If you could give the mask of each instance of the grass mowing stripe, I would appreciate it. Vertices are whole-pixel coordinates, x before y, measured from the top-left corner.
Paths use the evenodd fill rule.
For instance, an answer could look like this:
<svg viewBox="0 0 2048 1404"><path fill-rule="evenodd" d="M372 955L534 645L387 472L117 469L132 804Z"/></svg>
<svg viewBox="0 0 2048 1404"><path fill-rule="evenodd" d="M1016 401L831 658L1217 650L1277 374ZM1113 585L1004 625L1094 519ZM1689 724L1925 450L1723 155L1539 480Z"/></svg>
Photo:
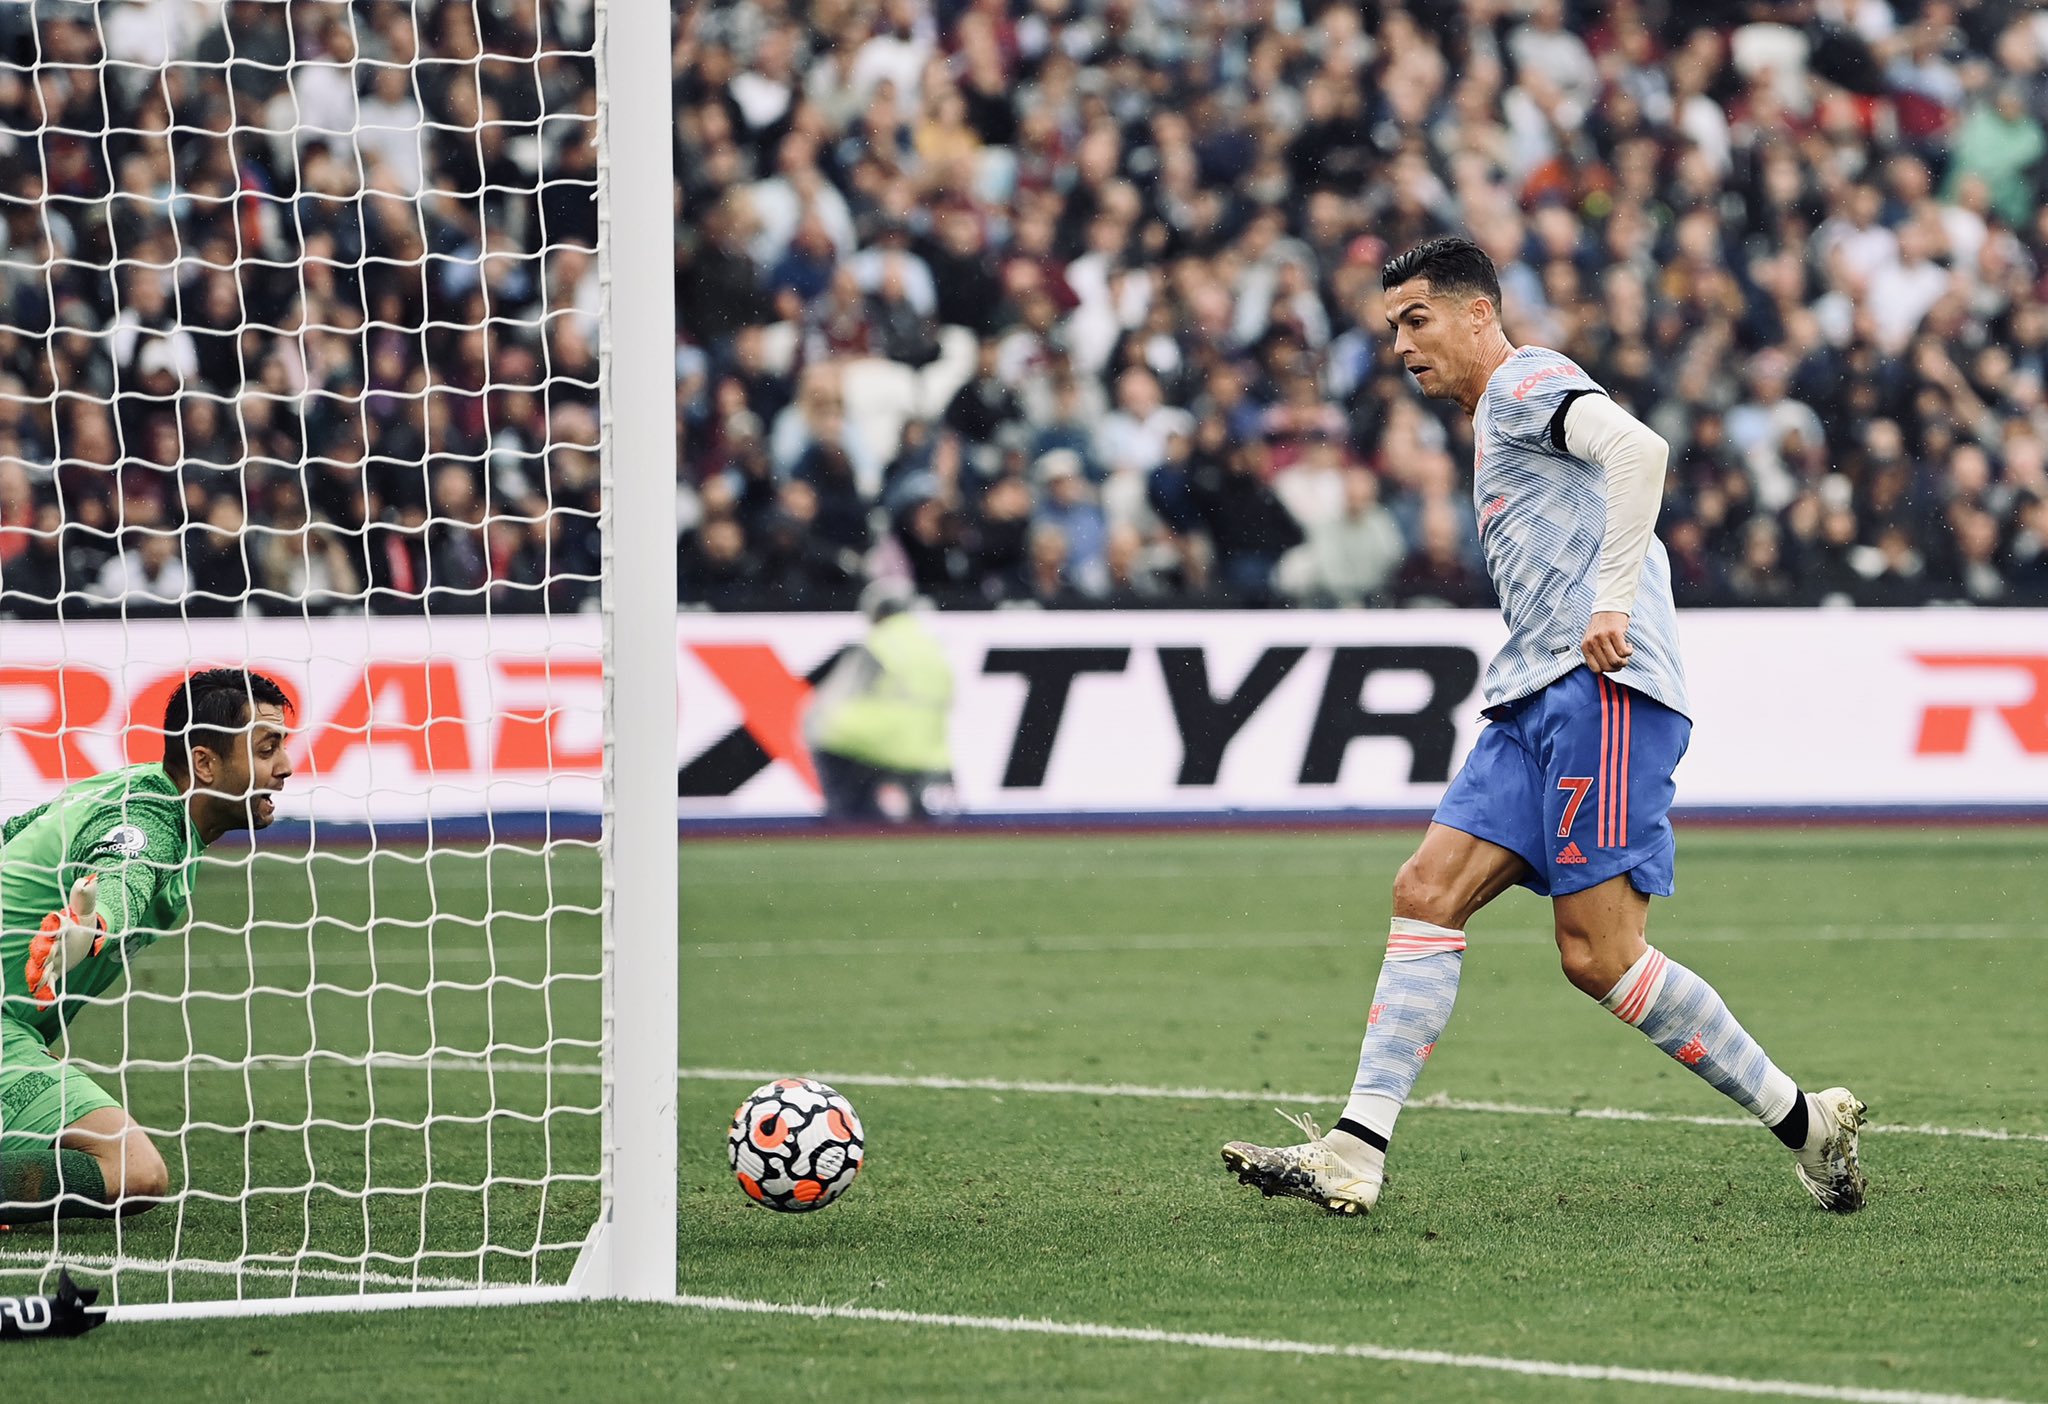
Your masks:
<svg viewBox="0 0 2048 1404"><path fill-rule="evenodd" d="M685 947L685 953L701 959L789 956L856 957L1016 954L1089 954L1154 951L1351 948L1367 942L1366 928L1349 931L1075 934L931 940L707 942ZM1659 931L1658 939L1666 943L1743 941L1767 938L1783 941L1787 932L1799 933L1793 939L1825 942L1867 940L1914 941L2032 939L2048 937L2048 928L2010 924L1896 924L1861 926L1817 926L1800 923L1758 923L1752 926ZM1472 938L1479 944L1549 944L1554 938L1548 930L1513 929L1487 932Z"/></svg>
<svg viewBox="0 0 2048 1404"><path fill-rule="evenodd" d="M1420 817L1413 825L1389 830L1286 834L1140 834L1127 837L1052 832L1000 835L953 832L894 834L822 844L804 839L684 840L681 852L684 887L752 884L771 878L778 887L851 886L872 889L910 884L1025 884L1049 880L1114 884L1151 879L1213 878L1220 872L1250 869L1260 878L1351 877L1413 851L1426 825ZM1688 862L1780 857L1788 846L1824 846L1834 853L1886 863L1942 865L1963 858L1997 858L2038 847L2042 825L1979 828L1823 826L1804 830L1745 831L1693 826L1680 819ZM1076 866L1074 852L1085 851L1094 862ZM788 862L792 851L805 850L799 863Z"/></svg>
<svg viewBox="0 0 2048 1404"><path fill-rule="evenodd" d="M1525 1376L1633 1384L1743 1395L1842 1401L1846 1404L2015 1404L2019 1401L1955 1394L1879 1389L1411 1349L1362 1344L1336 1344L1013 1317L982 1317L842 1306L782 1303L726 1297L684 1295L675 1299L679 1306L706 1311L790 1316L1065 1337L1287 1355L1334 1357L1507 1373Z"/></svg>
<svg viewBox="0 0 2048 1404"><path fill-rule="evenodd" d="M983 938L879 941L833 940L706 942L683 945L683 954L699 959L793 956L861 957L1134 952L1260 949L1352 948L1368 939L1362 928L1350 931L1218 932L1063 933ZM147 968L158 971L267 969L291 963L333 968L465 967L519 964L554 955L553 975L588 976L588 950L575 943L516 943L500 939L484 950L438 950L413 946L380 951L298 948L230 953L188 950L183 959L156 960ZM1667 944L1778 939L1793 931L1801 941L1976 941L2048 938L2048 928L2015 924L1901 924L1817 926L1797 922L1658 932ZM1483 944L1544 944L1553 940L1550 931L1508 928L1476 937Z"/></svg>

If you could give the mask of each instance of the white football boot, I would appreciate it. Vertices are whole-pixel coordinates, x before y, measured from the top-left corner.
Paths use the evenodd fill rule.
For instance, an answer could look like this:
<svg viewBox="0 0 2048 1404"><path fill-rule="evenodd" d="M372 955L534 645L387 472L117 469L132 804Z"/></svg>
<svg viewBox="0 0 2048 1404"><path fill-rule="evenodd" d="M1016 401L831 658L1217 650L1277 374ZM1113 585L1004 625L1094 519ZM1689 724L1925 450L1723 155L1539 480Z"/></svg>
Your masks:
<svg viewBox="0 0 2048 1404"><path fill-rule="evenodd" d="M1867 1182L1858 1159L1859 1131L1865 1122L1866 1105L1846 1088L1835 1087L1811 1095L1809 1106L1811 1124L1806 1142L1795 1154L1795 1171L1801 1184L1822 1208L1838 1213L1852 1213L1863 1207Z"/></svg>
<svg viewBox="0 0 2048 1404"><path fill-rule="evenodd" d="M1308 1114L1279 1113L1308 1137L1304 1143L1282 1147L1266 1147L1236 1140L1222 1148L1223 1162L1243 1183L1257 1188L1267 1197L1279 1195L1306 1199L1337 1215L1363 1215L1375 1206L1385 1178L1381 1168L1353 1163L1332 1146Z"/></svg>

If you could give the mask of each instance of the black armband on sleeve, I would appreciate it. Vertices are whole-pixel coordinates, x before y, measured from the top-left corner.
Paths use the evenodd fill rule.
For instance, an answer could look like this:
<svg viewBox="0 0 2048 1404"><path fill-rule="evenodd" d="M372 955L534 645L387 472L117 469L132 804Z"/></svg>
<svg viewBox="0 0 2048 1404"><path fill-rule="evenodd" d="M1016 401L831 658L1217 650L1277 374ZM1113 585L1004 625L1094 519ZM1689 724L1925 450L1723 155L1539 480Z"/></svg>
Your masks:
<svg viewBox="0 0 2048 1404"><path fill-rule="evenodd" d="M1565 421L1570 408L1580 397L1605 393L1594 389L1581 388L1567 391L1560 401L1549 422L1549 437L1555 449L1561 453L1567 452Z"/></svg>

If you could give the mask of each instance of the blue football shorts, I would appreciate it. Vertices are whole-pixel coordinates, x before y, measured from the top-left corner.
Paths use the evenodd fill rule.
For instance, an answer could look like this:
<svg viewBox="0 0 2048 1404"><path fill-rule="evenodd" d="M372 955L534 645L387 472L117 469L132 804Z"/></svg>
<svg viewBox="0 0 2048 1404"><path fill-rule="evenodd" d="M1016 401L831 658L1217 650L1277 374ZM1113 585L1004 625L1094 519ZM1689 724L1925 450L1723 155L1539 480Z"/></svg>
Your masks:
<svg viewBox="0 0 2048 1404"><path fill-rule="evenodd" d="M1581 667L1528 697L1486 710L1490 720L1435 811L1434 821L1518 853L1532 870L1521 885L1553 898L1588 889L1625 872L1638 892L1667 897L1675 890L1675 837L1668 813L1675 794L1674 772L1689 743L1691 720L1648 696Z"/></svg>

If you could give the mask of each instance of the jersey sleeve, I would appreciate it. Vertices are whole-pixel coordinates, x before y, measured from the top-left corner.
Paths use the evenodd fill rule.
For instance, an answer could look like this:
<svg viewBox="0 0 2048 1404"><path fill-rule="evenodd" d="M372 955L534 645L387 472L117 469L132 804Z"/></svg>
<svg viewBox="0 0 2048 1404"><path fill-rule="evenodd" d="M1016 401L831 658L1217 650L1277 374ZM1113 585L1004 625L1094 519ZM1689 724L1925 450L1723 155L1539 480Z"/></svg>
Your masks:
<svg viewBox="0 0 2048 1404"><path fill-rule="evenodd" d="M1564 420L1571 404L1584 395L1605 393L1602 387L1568 357L1552 352L1539 357L1522 357L1508 363L1512 380L1505 375L1494 383L1491 409L1496 431L1527 446L1559 453L1566 453Z"/></svg>
<svg viewBox="0 0 2048 1404"><path fill-rule="evenodd" d="M139 798L124 803L117 799L95 806L71 835L59 876L59 891L68 895L73 883L87 874L97 875L98 910L111 934L120 934L141 920L170 874L185 860L180 817L174 804Z"/></svg>

